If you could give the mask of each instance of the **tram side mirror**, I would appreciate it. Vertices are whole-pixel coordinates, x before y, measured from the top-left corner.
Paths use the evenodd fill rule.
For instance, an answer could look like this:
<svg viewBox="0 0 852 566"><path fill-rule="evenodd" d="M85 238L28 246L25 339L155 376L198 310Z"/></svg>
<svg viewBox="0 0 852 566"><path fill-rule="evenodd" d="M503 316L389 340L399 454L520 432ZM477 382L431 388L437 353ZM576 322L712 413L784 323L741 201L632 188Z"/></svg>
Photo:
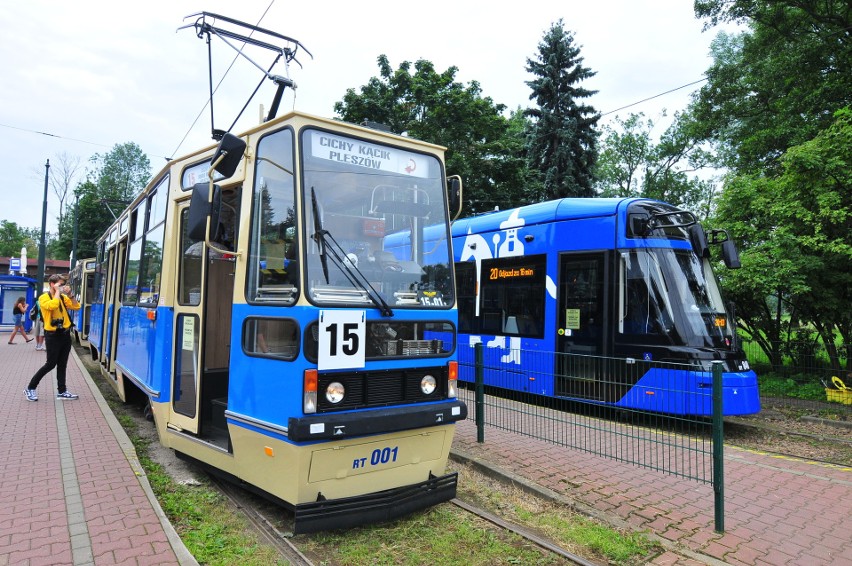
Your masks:
<svg viewBox="0 0 852 566"><path fill-rule="evenodd" d="M462 197L463 193L463 189L461 177L457 175L454 175L447 178L447 185L449 209L451 219L454 220L459 217L462 211L462 207L463 201Z"/></svg>
<svg viewBox="0 0 852 566"><path fill-rule="evenodd" d="M187 234L190 239L204 242L208 216L210 219L210 240L214 239L218 229L221 204L221 188L217 185L213 184L213 198L211 203L209 197L210 183L202 182L193 186L187 222Z"/></svg>
<svg viewBox="0 0 852 566"><path fill-rule="evenodd" d="M688 229L691 244L694 251L699 258L709 258L709 250L706 233L701 225L697 223L690 225Z"/></svg>
<svg viewBox="0 0 852 566"><path fill-rule="evenodd" d="M736 246L733 240L730 238L721 243L722 249L723 261L727 268L732 269L737 269L741 268L741 264Z"/></svg>
<svg viewBox="0 0 852 566"><path fill-rule="evenodd" d="M234 174L242 159L247 143L240 138L229 133L225 133L218 146L213 156L212 161L215 165L215 170L226 178L230 177ZM221 156L222 159L217 164Z"/></svg>

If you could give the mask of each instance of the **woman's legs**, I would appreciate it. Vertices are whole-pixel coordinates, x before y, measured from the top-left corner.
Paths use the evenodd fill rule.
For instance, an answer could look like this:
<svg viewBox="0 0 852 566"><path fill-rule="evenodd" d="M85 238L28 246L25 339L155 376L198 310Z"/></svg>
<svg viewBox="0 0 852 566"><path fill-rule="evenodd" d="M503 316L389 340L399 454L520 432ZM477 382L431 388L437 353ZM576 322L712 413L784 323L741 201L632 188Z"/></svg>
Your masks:
<svg viewBox="0 0 852 566"><path fill-rule="evenodd" d="M26 335L24 331L23 332L23 327L16 325L13 330L12 334L10 336L9 340L9 344L13 344L14 337L19 333L23 336L26 341Z"/></svg>
<svg viewBox="0 0 852 566"><path fill-rule="evenodd" d="M33 391L37 387L41 379L56 366L59 360L61 345L57 342L55 333L46 336L47 359L44 365L37 371L29 382L28 389Z"/></svg>

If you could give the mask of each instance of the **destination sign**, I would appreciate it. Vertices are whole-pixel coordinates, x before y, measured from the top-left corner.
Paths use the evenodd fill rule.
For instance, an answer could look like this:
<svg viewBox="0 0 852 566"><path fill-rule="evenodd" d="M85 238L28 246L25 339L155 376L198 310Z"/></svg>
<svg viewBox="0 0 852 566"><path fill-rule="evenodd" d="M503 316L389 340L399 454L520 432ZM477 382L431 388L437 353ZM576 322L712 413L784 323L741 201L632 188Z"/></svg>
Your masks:
<svg viewBox="0 0 852 566"><path fill-rule="evenodd" d="M513 268L491 268L489 271L489 280L502 280L506 279L529 278L535 276L535 268L531 267L517 267Z"/></svg>
<svg viewBox="0 0 852 566"><path fill-rule="evenodd" d="M311 156L318 158L384 172L393 173L422 178L429 178L429 159L422 155L361 140L333 135L323 132L311 132Z"/></svg>

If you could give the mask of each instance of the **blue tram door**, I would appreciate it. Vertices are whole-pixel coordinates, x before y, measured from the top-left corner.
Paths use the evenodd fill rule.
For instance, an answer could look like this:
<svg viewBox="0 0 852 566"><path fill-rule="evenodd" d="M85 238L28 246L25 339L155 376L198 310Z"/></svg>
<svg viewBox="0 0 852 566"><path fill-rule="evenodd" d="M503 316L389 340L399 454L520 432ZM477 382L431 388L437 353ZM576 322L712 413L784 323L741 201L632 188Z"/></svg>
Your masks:
<svg viewBox="0 0 852 566"><path fill-rule="evenodd" d="M175 256L177 261L178 291L175 298L174 323L172 390L172 405L168 423L188 432L197 433L199 429L199 414L201 367L201 330L203 318L203 303L205 287L205 274L207 249L203 241L190 239L187 233L188 204L179 205L177 212L180 222L180 244Z"/></svg>
<svg viewBox="0 0 852 566"><path fill-rule="evenodd" d="M559 255L559 282L557 298L555 392L557 396L603 401L611 400L605 378L603 360L598 357L605 354L605 334L608 311L605 301L606 266L604 253L569 254Z"/></svg>
<svg viewBox="0 0 852 566"><path fill-rule="evenodd" d="M127 241L125 236L109 250L108 276L104 299L105 309L104 313L103 334L101 344L100 362L105 373L115 376L115 356L118 340L119 319L121 306L121 291L124 285L123 279ZM113 227L113 233L109 240L113 242L117 229Z"/></svg>
<svg viewBox="0 0 852 566"><path fill-rule="evenodd" d="M175 253L178 281L174 312L174 350L172 376L172 404L169 423L225 448L230 447L226 429L222 428L223 415L228 399L232 310L234 296L235 257L231 254L224 254L206 246L204 242L191 239L187 232L188 206L182 205L178 210L180 225L179 249ZM237 232L239 204L239 187L235 190L226 188L223 199L229 202L228 213L220 217L221 230L229 235Z"/></svg>

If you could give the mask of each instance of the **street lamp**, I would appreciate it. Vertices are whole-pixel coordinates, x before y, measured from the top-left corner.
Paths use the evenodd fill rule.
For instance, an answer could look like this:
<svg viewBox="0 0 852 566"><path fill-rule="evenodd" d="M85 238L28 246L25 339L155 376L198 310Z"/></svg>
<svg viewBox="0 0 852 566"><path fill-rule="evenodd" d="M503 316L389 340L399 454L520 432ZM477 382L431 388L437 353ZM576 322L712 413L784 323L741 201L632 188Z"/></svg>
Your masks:
<svg viewBox="0 0 852 566"><path fill-rule="evenodd" d="M72 249L70 265L70 269L74 269L77 258L78 230L79 217L78 214L78 203L79 195L75 194L74 215L74 223L73 232Z"/></svg>
<svg viewBox="0 0 852 566"><path fill-rule="evenodd" d="M46 160L45 169L44 191L41 236L39 244L38 269L38 282L39 286L38 291L40 294L44 286L46 247L45 241L46 237L47 198L48 194L49 164L49 159Z"/></svg>

